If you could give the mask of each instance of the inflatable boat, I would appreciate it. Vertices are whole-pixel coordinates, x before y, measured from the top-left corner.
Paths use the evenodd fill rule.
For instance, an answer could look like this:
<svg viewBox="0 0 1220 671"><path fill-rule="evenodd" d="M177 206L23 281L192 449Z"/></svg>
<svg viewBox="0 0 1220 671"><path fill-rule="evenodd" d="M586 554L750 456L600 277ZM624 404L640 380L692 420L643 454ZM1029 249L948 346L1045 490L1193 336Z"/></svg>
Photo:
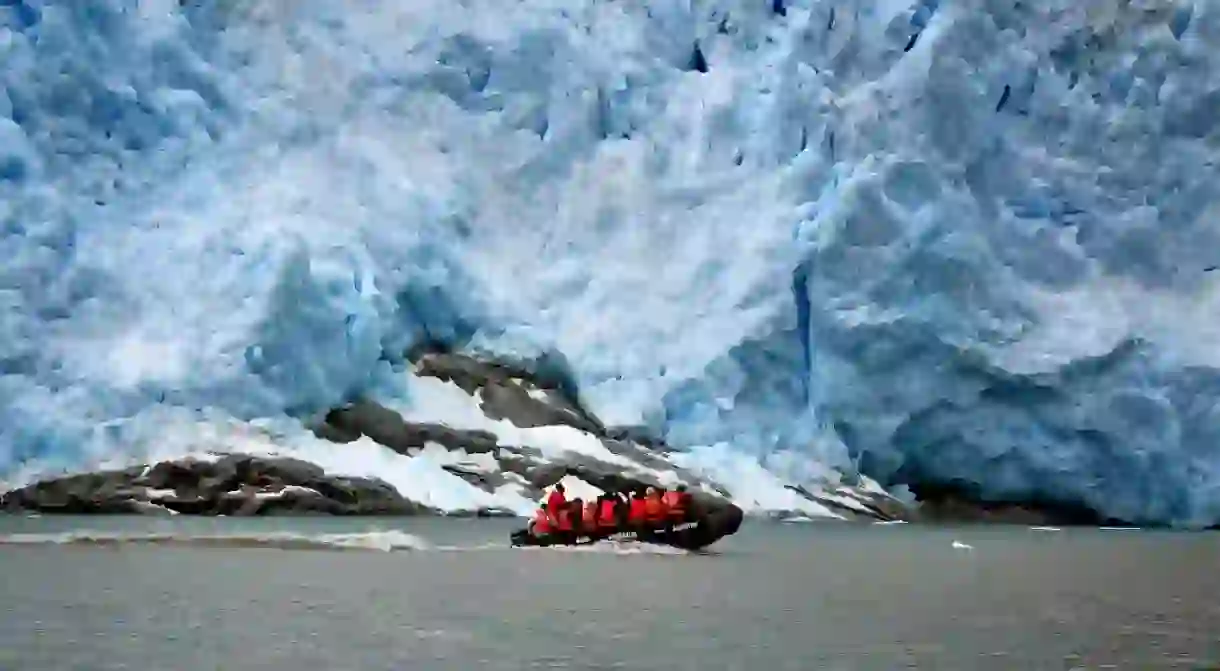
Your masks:
<svg viewBox="0 0 1220 671"><path fill-rule="evenodd" d="M702 549L729 535L736 533L743 522L743 510L732 504L718 502L712 505L692 506L691 512L685 519L660 526L608 530L589 533L583 531L535 536L526 528L515 530L510 535L510 544L520 547L535 547L587 545L603 541L626 542L638 542L669 546L690 551Z"/></svg>

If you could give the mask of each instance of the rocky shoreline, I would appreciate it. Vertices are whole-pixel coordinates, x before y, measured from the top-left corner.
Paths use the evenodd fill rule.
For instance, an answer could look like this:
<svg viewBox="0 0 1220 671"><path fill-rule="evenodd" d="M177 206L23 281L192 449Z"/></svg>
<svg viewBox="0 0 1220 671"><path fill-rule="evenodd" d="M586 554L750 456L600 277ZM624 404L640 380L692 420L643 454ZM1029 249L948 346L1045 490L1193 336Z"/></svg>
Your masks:
<svg viewBox="0 0 1220 671"><path fill-rule="evenodd" d="M213 461L189 458L117 470L83 474L42 481L0 496L0 506L6 510L72 514L172 514L241 516L264 515L416 515L429 511L405 498L390 485L377 479L329 476L317 465L291 458L269 458L246 455L226 455Z"/></svg>
<svg viewBox="0 0 1220 671"><path fill-rule="evenodd" d="M506 420L518 428L568 427L604 448L603 457L571 450L557 456L529 444L509 444L490 431L408 421L398 412L366 399L330 411L309 426L316 436L332 443L336 449L365 437L403 457L415 458L429 450L446 458L442 469L484 492L511 490L532 501L540 500L546 488L571 477L602 491L620 491L681 482L705 495L735 501L731 486L673 464L674 451L637 429L608 427L582 406L573 386L560 376L540 375L523 366L485 361L465 355L434 351L415 354L414 375L452 384L464 391L488 420ZM420 503L382 479L329 474L322 467L293 457L216 452L209 455L157 462L120 469L47 479L0 495L0 511L74 514L297 515L381 516L389 515L516 516L521 512L494 506L445 511ZM837 483L815 486L783 484L796 503L790 507L765 510L765 516L778 520L821 518L855 522L1000 523L1035 525L1103 524L1117 522L1091 517L1078 509L1017 502L991 505L971 498L967 489L929 486L915 492L921 502L911 506L889 495L873 483Z"/></svg>

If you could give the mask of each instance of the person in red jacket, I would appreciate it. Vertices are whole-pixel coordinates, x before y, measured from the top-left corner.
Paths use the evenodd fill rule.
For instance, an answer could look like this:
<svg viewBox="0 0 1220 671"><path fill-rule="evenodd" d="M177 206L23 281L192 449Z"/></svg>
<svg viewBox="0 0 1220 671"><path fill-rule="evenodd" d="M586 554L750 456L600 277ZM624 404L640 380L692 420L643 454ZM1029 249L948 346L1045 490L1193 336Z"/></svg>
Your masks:
<svg viewBox="0 0 1220 671"><path fill-rule="evenodd" d="M586 534L592 534L596 532L598 528L598 500L591 500L583 504L582 517L582 531Z"/></svg>
<svg viewBox="0 0 1220 671"><path fill-rule="evenodd" d="M551 516L545 503L539 507L531 524L529 531L533 536L538 537L549 535L552 531Z"/></svg>
<svg viewBox="0 0 1220 671"><path fill-rule="evenodd" d="M645 498L638 492L633 491L630 495L628 513L628 522L631 527L640 527L645 525L646 521L646 517Z"/></svg>
<svg viewBox="0 0 1220 671"><path fill-rule="evenodd" d="M554 512L555 521L555 529L557 533L565 535L570 535L574 532L576 521L573 511L572 506L566 504Z"/></svg>
<svg viewBox="0 0 1220 671"><path fill-rule="evenodd" d="M550 512L552 516L552 525L556 524L557 520L556 516L559 510L563 509L567 504L565 493L565 489L562 483L556 483L546 502L546 507Z"/></svg>
<svg viewBox="0 0 1220 671"><path fill-rule="evenodd" d="M618 501L617 497L610 494L606 494L599 498L597 521L599 529L604 532L609 532L613 530L618 526L617 505Z"/></svg>
<svg viewBox="0 0 1220 671"><path fill-rule="evenodd" d="M583 521L583 516L584 506L583 499L579 498L574 498L568 502L567 507L571 510L572 518L573 532L577 534L584 532Z"/></svg>
<svg viewBox="0 0 1220 671"><path fill-rule="evenodd" d="M665 521L667 517L667 510L662 500L661 494L655 487L649 487L646 494L644 506L645 512L644 511L646 521L649 526L654 527L662 525Z"/></svg>
<svg viewBox="0 0 1220 671"><path fill-rule="evenodd" d="M673 490L667 490L662 497L662 501L665 505L667 509L667 514L669 521L676 524L685 521L689 503L690 495L687 493L685 485L680 484Z"/></svg>

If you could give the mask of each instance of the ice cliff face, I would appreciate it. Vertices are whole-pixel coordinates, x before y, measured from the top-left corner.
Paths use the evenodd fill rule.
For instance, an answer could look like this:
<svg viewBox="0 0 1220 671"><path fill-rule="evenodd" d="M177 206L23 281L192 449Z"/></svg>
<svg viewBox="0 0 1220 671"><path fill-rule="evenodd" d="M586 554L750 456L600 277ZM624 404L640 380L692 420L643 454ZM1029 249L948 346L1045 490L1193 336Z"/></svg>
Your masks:
<svg viewBox="0 0 1220 671"><path fill-rule="evenodd" d="M1040 496L1082 502L1116 518L1189 524L1220 521L1220 301L1209 269L1220 263L1216 165L1220 136L1220 3L1200 0L988 2L762 0L261 2L7 0L0 12L0 467L35 459L75 465L156 439L156 424L171 415L271 417L315 411L360 394L405 396L394 368L406 348L427 338L513 355L559 351L590 406L607 422L649 424L676 444L732 443L783 469L858 468L894 482L963 479L990 496Z"/></svg>

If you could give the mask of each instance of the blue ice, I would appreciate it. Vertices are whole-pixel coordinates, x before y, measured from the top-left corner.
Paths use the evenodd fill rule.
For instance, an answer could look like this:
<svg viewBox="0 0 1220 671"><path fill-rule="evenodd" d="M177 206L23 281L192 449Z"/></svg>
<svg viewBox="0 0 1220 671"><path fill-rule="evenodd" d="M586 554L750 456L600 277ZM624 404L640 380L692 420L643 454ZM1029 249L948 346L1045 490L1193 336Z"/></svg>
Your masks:
<svg viewBox="0 0 1220 671"><path fill-rule="evenodd" d="M364 393L402 394L392 381L405 348L426 338L516 356L561 351L588 404L609 423L647 424L679 446L727 442L743 452L798 454L834 468L861 468L892 483L921 478L970 480L994 496L1044 495L1085 503L1118 518L1190 525L1220 523L1220 309L1214 267L1220 263L1217 149L1220 138L1220 4L1209 0L986 2L915 0L521 0L314 1L6 0L0 14L0 474L35 459L71 467L131 451L166 406L248 419L302 415Z"/></svg>

